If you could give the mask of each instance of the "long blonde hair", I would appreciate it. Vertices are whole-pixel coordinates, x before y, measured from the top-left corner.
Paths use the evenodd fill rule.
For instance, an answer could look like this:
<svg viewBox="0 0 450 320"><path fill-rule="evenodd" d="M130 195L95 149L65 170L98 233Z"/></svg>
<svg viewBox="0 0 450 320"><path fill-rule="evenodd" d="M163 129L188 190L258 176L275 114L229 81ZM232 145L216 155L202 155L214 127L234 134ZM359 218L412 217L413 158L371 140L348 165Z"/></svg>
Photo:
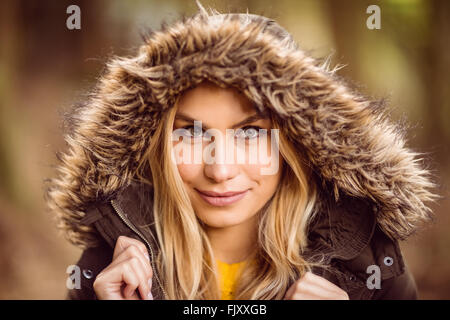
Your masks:
<svg viewBox="0 0 450 320"><path fill-rule="evenodd" d="M177 102L170 110L166 112L154 133L145 159L148 163L151 171L151 180L154 190L153 210L156 232L160 247L157 263L158 272L162 276L164 289L168 299L220 299L220 294L214 256L208 237L195 213L177 167L171 160L172 150L172 129L177 107ZM293 279L297 279L310 269L310 265L301 255L307 244L307 226L315 214L316 188L305 165L294 146L286 137L276 117L272 116L272 128L279 128L280 150L283 161L280 183L273 196L259 212L258 246L241 274L235 294L236 299L281 299Z"/></svg>

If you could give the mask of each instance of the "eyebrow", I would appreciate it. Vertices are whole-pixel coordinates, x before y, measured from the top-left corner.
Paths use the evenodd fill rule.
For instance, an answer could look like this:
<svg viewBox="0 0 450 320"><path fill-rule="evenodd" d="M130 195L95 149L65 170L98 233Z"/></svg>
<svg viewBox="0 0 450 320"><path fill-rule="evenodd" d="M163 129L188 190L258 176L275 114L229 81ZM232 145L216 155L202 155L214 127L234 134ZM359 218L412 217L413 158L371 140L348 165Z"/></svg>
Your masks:
<svg viewBox="0 0 450 320"><path fill-rule="evenodd" d="M233 129L244 125L250 123L254 122L261 119L268 119L267 115L263 113L256 113L237 123L232 126ZM201 120L194 119L191 117L185 114L181 113L177 113L175 117L175 119L183 120L189 122L193 123L195 121L199 121ZM206 130L210 128L208 125L203 125L202 123L202 125Z"/></svg>

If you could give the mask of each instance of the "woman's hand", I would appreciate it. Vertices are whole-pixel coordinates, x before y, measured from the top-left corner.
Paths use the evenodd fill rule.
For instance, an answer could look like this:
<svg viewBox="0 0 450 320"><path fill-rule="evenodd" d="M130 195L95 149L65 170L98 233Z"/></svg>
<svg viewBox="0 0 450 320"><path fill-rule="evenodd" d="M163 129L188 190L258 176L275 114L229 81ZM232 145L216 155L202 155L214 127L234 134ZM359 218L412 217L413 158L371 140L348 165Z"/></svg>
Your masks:
<svg viewBox="0 0 450 320"><path fill-rule="evenodd" d="M284 300L349 300L349 297L347 293L337 286L324 278L314 274L310 272L306 272L304 276L295 282L288 290L285 295Z"/></svg>
<svg viewBox="0 0 450 320"><path fill-rule="evenodd" d="M93 284L93 287L98 299L119 300L137 300L141 298L145 300L153 300L151 292L151 283L153 274L146 246L140 241L124 236L120 236L117 241L114 250L112 262L98 274Z"/></svg>

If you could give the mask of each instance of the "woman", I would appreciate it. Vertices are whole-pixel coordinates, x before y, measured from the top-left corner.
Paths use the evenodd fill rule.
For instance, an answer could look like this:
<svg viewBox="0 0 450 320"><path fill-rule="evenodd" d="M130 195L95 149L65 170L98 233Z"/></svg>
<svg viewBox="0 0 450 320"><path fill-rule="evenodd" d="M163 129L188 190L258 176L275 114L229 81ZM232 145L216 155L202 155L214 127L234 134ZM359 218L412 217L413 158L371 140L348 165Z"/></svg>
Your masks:
<svg viewBox="0 0 450 320"><path fill-rule="evenodd" d="M68 298L77 299L416 299L416 285L402 257L398 242L405 239L432 217L426 202L435 199L428 173L420 164L416 154L405 147L401 131L384 117L381 105L352 91L324 64L306 55L287 32L272 20L257 15L208 13L200 5L200 13L150 34L136 57L113 59L89 102L77 110L72 117L74 131L66 137L71 150L61 157L59 176L53 180L48 190L48 200L69 240L85 250L77 264L83 270L81 289L69 290ZM221 161L234 152L246 161ZM268 156L264 159L252 156L252 150Z"/></svg>

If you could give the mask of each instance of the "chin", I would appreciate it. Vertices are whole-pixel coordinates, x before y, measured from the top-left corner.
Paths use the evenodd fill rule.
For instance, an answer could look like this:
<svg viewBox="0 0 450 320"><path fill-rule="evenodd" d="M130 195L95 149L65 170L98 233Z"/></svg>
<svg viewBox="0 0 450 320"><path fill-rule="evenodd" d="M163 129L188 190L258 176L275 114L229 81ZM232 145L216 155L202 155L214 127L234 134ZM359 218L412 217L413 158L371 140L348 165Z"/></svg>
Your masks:
<svg viewBox="0 0 450 320"><path fill-rule="evenodd" d="M235 216L239 213L218 212L214 214L209 213L205 215L199 214L198 217L203 223L209 227L214 228L225 228L232 227L241 224L248 220L240 216Z"/></svg>

